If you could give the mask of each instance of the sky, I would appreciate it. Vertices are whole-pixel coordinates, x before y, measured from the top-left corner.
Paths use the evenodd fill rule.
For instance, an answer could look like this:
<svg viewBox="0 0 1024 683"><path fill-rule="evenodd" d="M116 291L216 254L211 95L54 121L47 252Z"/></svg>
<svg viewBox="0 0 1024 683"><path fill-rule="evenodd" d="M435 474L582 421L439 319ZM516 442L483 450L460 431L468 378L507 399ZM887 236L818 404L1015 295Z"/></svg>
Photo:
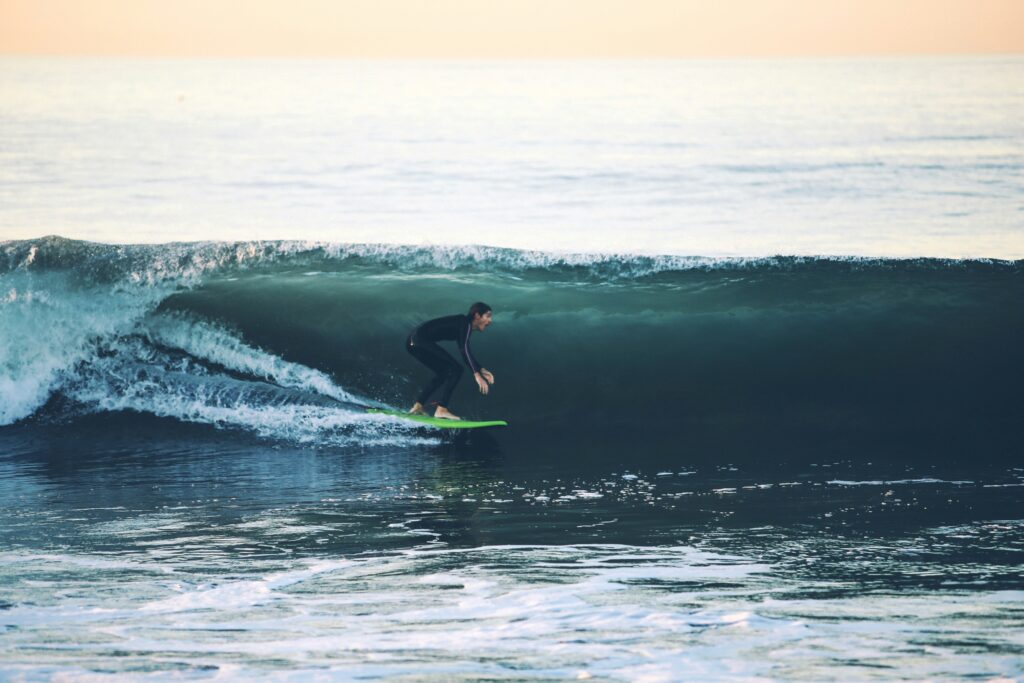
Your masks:
<svg viewBox="0 0 1024 683"><path fill-rule="evenodd" d="M0 54L119 55L186 57L503 58L697 58L941 54L1004 54L1024 52L1024 0L0 0Z"/></svg>

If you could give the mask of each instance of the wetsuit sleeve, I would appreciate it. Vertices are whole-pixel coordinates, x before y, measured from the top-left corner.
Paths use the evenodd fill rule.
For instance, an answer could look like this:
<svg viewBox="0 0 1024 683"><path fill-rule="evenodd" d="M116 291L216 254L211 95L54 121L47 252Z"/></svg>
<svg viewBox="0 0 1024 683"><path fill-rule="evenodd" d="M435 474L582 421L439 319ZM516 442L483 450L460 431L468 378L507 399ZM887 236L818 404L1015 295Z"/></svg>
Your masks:
<svg viewBox="0 0 1024 683"><path fill-rule="evenodd" d="M470 347L469 342L472 330L471 323L467 320L464 328L460 334L459 345L460 351L465 363L473 373L479 372L480 366L473 354Z"/></svg>

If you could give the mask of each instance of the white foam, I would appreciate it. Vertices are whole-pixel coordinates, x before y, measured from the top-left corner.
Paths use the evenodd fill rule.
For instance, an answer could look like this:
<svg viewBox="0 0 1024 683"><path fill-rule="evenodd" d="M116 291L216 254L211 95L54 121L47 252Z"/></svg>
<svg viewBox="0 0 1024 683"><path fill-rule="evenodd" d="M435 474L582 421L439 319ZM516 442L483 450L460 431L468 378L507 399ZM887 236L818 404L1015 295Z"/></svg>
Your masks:
<svg viewBox="0 0 1024 683"><path fill-rule="evenodd" d="M9 263L7 272L0 271L0 403L0 427L32 415L74 372L75 366L92 360L98 343L130 332L139 320L179 287L197 284L204 274L228 264L238 264L261 257L261 251L250 245L165 245L158 247L125 247L101 245L51 238L29 241L0 243ZM63 269L41 269L42 253L48 260L65 265Z"/></svg>
<svg viewBox="0 0 1024 683"><path fill-rule="evenodd" d="M0 572L9 566L19 575L23 602L4 611L5 623L18 626L9 665L28 671L70 672L102 660L104 666L197 662L217 667L225 678L249 679L286 670L296 677L350 680L414 676L447 679L501 677L511 669L521 676L548 679L583 677L651 681L791 678L801 671L832 678L851 669L835 662L886 660L916 680L967 672L980 663L978 657L940 648L921 658L907 644L951 635L1017 646L1023 641L1010 627L1013 609L1021 600L1021 591L942 595L857 596L841 599L802 598L771 599L773 592L815 591L815 581L804 576L780 577L777 567L685 546L648 547L597 545L411 549L395 553L316 561L267 562L276 568L259 573L257 560L224 572L177 567L174 582L115 563L82 561L74 563L53 555L49 565L13 560L12 553L0 554ZM47 577L57 570L68 580L82 579L74 593L51 600L52 585L26 585L36 571ZM1016 660L985 651L987 666L1003 670ZM67 640L52 648L57 627ZM47 598L33 603L29 590Z"/></svg>
<svg viewBox="0 0 1024 683"><path fill-rule="evenodd" d="M346 402L367 403L367 399L353 395L337 385L324 373L300 364L289 362L275 355L249 345L224 328L209 322L194 320L182 315L165 314L151 317L144 322L142 332L153 342L182 350L194 357L216 363L229 369L266 379L281 386L305 389Z"/></svg>
<svg viewBox="0 0 1024 683"><path fill-rule="evenodd" d="M912 479L876 480L829 480L827 484L847 486L874 486L900 484L954 484L958 485L973 484L973 481L965 480L946 480L934 478L916 478Z"/></svg>
<svg viewBox="0 0 1024 683"><path fill-rule="evenodd" d="M370 414L333 403L331 399L319 399L284 387L213 374L188 359L173 358L137 338L120 339L106 345L102 354L80 370L77 377L64 388L67 396L96 411L134 411L190 422L245 429L264 437L303 443L339 445L421 445L438 443L436 439L419 436L415 424L385 415Z"/></svg>
<svg viewBox="0 0 1024 683"><path fill-rule="evenodd" d="M141 292L128 292L103 288L78 289L64 273L35 274L17 272L2 276L7 295L0 302L0 426L10 424L32 414L47 401L51 394L69 375L76 365L93 358L97 340L114 337L131 329L137 319L167 294L165 290L152 289Z"/></svg>
<svg viewBox="0 0 1024 683"><path fill-rule="evenodd" d="M205 587L191 591L186 590L181 595L145 604L139 609L150 612L177 612L201 609L236 609L242 607L257 605L280 597L279 590L307 580L322 573L334 571L351 566L352 562L347 560L317 561L306 568L272 574L256 580L226 582L219 586Z"/></svg>
<svg viewBox="0 0 1024 683"><path fill-rule="evenodd" d="M337 405L327 405L322 397L345 402L370 403L334 383L326 374L253 347L222 327L176 315L149 315L168 294L227 262L237 263L267 255L255 246L236 245L233 252L222 245L213 249L160 248L137 262L131 259L113 283L90 283L83 273L60 271L36 272L28 267L37 261L38 248L32 247L14 270L0 276L5 294L0 300L0 425L10 424L36 412L58 388L87 408L100 411L131 410L185 421L244 428L262 436L308 443L391 445L429 444L437 441L416 436L414 426L383 416L368 415ZM197 359L274 383L246 382L208 372ZM174 357L152 346L153 342L185 352L186 358Z"/></svg>

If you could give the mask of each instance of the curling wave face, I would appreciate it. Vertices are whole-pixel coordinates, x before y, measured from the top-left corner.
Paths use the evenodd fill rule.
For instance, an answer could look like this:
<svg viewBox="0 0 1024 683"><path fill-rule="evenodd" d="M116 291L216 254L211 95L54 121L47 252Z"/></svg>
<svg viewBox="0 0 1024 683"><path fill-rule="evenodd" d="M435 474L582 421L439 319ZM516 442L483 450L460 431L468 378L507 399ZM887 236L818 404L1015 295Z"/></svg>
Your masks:
<svg viewBox="0 0 1024 683"><path fill-rule="evenodd" d="M640 441L653 450L678 448L682 440L789 439L824 436L837 443L856 436L914 444L927 437L953 448L984 441L994 454L1010 448L1024 413L1019 387L1024 375L1024 275L1021 262L787 257L748 259L561 254L469 246L432 248L292 242L206 243L136 246L92 244L54 237L0 244L0 425L93 412L141 413L246 430L271 439L349 445L422 443L426 436L391 418L364 415L352 403L402 406L412 397L425 372L402 349L407 329L429 317L460 311L472 300L485 300L496 309L496 325L473 341L478 356L497 376L496 391L485 400L461 386L455 402L463 415L507 417L517 428L506 437L535 444L617 447Z"/></svg>

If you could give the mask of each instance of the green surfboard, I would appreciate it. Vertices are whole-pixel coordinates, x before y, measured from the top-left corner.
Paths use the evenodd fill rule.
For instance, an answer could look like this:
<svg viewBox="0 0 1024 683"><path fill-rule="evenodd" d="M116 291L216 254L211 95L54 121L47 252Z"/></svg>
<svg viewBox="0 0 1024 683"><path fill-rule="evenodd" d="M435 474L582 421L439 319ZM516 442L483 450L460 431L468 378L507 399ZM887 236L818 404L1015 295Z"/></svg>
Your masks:
<svg viewBox="0 0 1024 683"><path fill-rule="evenodd" d="M383 409L370 408L366 412L392 416L434 427L450 429L469 429L493 427L507 427L507 422L501 420L485 421L454 420L411 414L406 412Z"/></svg>

